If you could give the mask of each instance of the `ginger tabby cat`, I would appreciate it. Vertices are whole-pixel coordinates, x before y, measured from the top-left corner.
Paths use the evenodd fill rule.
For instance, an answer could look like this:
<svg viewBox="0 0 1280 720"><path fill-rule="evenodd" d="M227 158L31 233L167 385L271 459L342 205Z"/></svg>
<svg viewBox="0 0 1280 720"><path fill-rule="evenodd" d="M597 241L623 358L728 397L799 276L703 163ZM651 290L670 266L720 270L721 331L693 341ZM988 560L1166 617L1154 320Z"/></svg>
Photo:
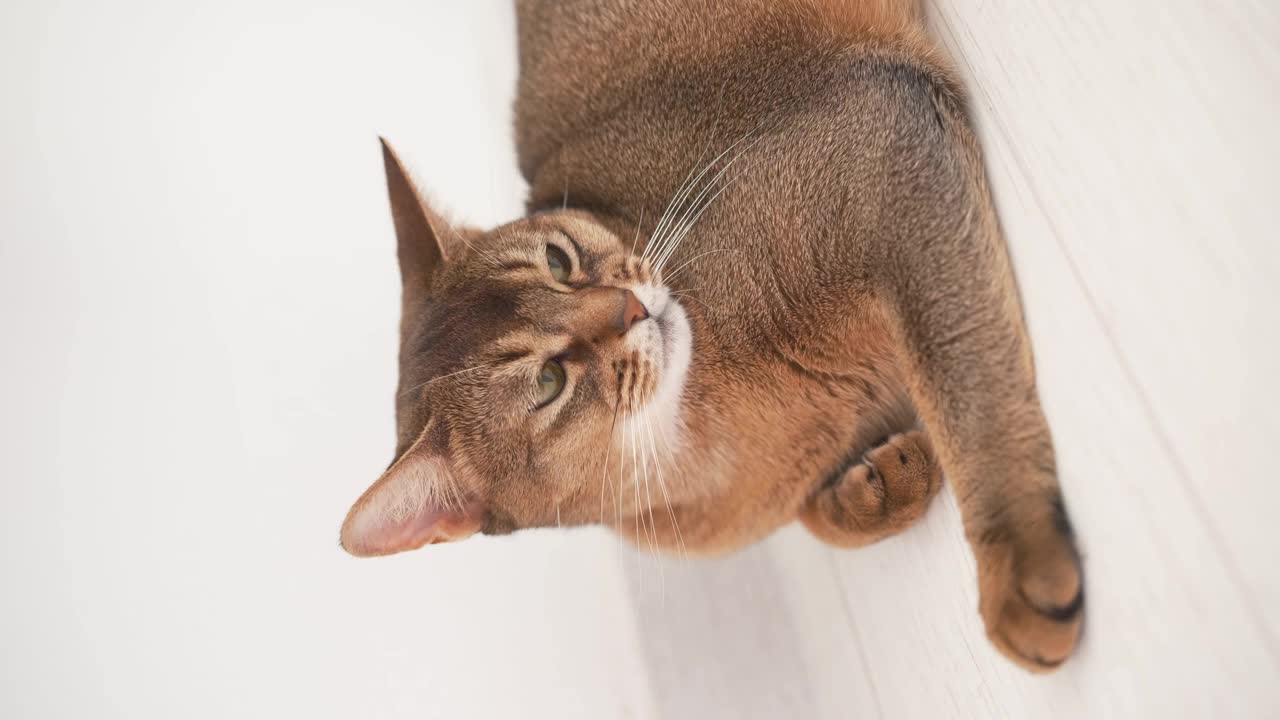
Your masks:
<svg viewBox="0 0 1280 720"><path fill-rule="evenodd" d="M353 506L342 529L342 545L354 555L383 555L468 536L534 527L603 523L638 545L708 554L733 550L797 519L828 544L856 548L902 530L922 516L945 475L955 491L978 568L981 612L991 641L1012 660L1033 672L1054 668L1070 656L1084 617L1082 570L1057 481L1051 437L1038 401L1033 363L1016 287L962 90L927 34L916 0L522 0L517 3L520 66L515 128L521 169L530 186L527 217L489 231L451 226L425 201L389 147L383 148L403 284L396 460Z"/></svg>

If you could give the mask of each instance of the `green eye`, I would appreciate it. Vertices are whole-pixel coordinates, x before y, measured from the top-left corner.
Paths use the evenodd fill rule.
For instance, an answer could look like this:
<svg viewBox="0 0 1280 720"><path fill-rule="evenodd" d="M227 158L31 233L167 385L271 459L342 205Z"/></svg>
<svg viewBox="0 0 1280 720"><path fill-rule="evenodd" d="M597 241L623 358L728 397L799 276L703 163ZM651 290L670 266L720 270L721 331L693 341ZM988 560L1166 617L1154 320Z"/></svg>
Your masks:
<svg viewBox="0 0 1280 720"><path fill-rule="evenodd" d="M546 257L547 263L550 273L555 281L561 283L566 283L571 273L571 262L567 254L561 249L549 243L546 247Z"/></svg>
<svg viewBox="0 0 1280 720"><path fill-rule="evenodd" d="M541 408L552 402L562 391L566 382L566 373L561 363L557 360L552 359L544 363L538 375L536 392L537 400L537 407Z"/></svg>

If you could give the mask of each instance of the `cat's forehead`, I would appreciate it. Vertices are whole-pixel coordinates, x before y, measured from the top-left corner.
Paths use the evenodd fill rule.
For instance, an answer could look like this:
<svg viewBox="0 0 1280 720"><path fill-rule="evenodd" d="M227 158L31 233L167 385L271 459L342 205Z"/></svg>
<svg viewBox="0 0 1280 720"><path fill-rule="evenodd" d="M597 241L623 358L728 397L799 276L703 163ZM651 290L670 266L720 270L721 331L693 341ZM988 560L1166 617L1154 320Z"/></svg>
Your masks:
<svg viewBox="0 0 1280 720"><path fill-rule="evenodd" d="M522 309L522 296L529 294L521 288L507 283L490 283L478 277L469 288L455 290L448 296L437 299L424 309L420 327L409 347L420 362L444 369L457 364L459 360L477 355L482 351L499 346L500 340L526 328L529 324Z"/></svg>
<svg viewBox="0 0 1280 720"><path fill-rule="evenodd" d="M523 358L543 356L563 343L566 329L561 308L570 299L540 283L525 283L506 281L481 276L474 278L467 286L454 288L446 295L438 297L421 309L418 322L407 341L401 367L402 375L412 375L414 383L475 367L474 374L465 379L476 380L492 375L492 368L508 365Z"/></svg>

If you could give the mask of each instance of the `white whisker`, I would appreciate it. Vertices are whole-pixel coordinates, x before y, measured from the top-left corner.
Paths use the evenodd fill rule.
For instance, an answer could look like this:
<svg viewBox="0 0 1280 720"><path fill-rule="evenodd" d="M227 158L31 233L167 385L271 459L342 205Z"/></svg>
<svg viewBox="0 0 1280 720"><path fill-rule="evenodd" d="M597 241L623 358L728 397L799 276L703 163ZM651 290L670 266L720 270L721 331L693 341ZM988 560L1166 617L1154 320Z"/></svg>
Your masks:
<svg viewBox="0 0 1280 720"><path fill-rule="evenodd" d="M650 488L648 468L648 455L644 443L644 436L640 434L639 439L641 460L644 480L645 498L647 502L650 528L652 533L650 545L655 553L657 550L658 544L656 523L653 516L653 502Z"/></svg>
<svg viewBox="0 0 1280 720"><path fill-rule="evenodd" d="M662 460L659 456L657 444L653 431L652 422L646 422L646 431L654 457L657 483L667 509L677 540L680 555L687 560L687 554L683 539L666 486L662 470ZM668 456L672 455L668 447Z"/></svg>
<svg viewBox="0 0 1280 720"><path fill-rule="evenodd" d="M634 255L640 232L643 222L644 214L644 210L642 207L639 214L639 218L636 225L635 234L633 238L633 243L631 247L631 255Z"/></svg>
<svg viewBox="0 0 1280 720"><path fill-rule="evenodd" d="M602 474L600 494L599 524L604 525L603 519L604 507L604 491L607 485L609 458L612 449L617 417L617 406L616 404L610 425L610 429L605 443L604 464Z"/></svg>
<svg viewBox="0 0 1280 720"><path fill-rule="evenodd" d="M737 140L709 162L691 181L687 178L677 190L668 208L646 247L646 257L656 257L664 249L673 228L678 227L674 222L690 193L694 191L703 177L727 154L752 134L750 132ZM707 184L714 183L714 179Z"/></svg>
<svg viewBox="0 0 1280 720"><path fill-rule="evenodd" d="M435 377L408 389L402 392L399 397L403 397L408 394L435 382L459 375L480 370L491 367L492 363L485 364L466 368L444 375Z"/></svg>
<svg viewBox="0 0 1280 720"><path fill-rule="evenodd" d="M666 449L668 456L674 458L675 454L670 440L667 436L665 426L659 424L658 429L658 433L663 445ZM672 510L672 518L683 559L688 561L687 547L682 534L674 517L674 511Z"/></svg>
<svg viewBox="0 0 1280 720"><path fill-rule="evenodd" d="M489 264L496 269L502 266L493 256L474 245L469 241L450 224L446 222L446 226L454 236L466 246Z"/></svg>
<svg viewBox="0 0 1280 720"><path fill-rule="evenodd" d="M668 231L668 237L664 239L655 267L660 270L700 216L732 182L727 182L699 209L698 204L702 199L737 161L743 157L766 137L759 133L765 124L761 123L724 151L729 151L748 138L753 138L751 143L738 152L711 180L706 183L697 197L692 201L679 221L674 225L675 231ZM688 219L696 211L692 219ZM736 177L741 177L742 172ZM678 237L673 237L678 232Z"/></svg>
<svg viewBox="0 0 1280 720"><path fill-rule="evenodd" d="M716 309L699 298L687 292L677 292L671 294L671 297L677 297L683 299L689 299L698 303L708 310L714 313Z"/></svg>
<svg viewBox="0 0 1280 720"><path fill-rule="evenodd" d="M647 416L641 415L639 419L641 420L640 426L645 432L640 434L639 438L642 449L642 457L652 455L655 469L655 479L659 484L660 490L665 498L665 490L661 487L660 472L660 460L651 444L646 446L645 441L646 435L652 440L649 426L651 422ZM657 546L657 533L656 520L653 514L653 502L649 487L648 474L646 469L645 483L648 502L648 510L655 541L655 550ZM665 607L665 559L658 557L657 561L660 572L660 579L662 603Z"/></svg>
<svg viewBox="0 0 1280 720"><path fill-rule="evenodd" d="M708 138L706 143L691 167L685 178L676 188L656 227L641 257L649 257L655 250L655 240L659 238L673 211L678 207L677 198L683 198L682 190L691 186L690 181L696 182L693 178L695 170L699 167L700 160L710 146L714 136L714 131ZM718 157L702 170L703 174L709 166L717 162ZM702 173L697 176L701 177Z"/></svg>
<svg viewBox="0 0 1280 720"><path fill-rule="evenodd" d="M635 505L634 509L637 543L642 532L647 540L647 527L642 530L641 525L644 519L641 507L640 488L639 482L636 449L634 442L627 442L630 446L632 463L631 484L632 482ZM624 436L630 435L624 427Z"/></svg>
<svg viewBox="0 0 1280 720"><path fill-rule="evenodd" d="M741 252L736 248L723 248L706 251L694 256L679 265L668 275L664 277L664 283L668 285L679 275L681 271L693 262L708 255L724 252Z"/></svg>
<svg viewBox="0 0 1280 720"><path fill-rule="evenodd" d="M615 527L618 532L622 532L623 507L623 492L625 485L624 481L625 465L625 448L626 434L625 431L621 433L624 445L619 451L619 478L617 488L617 505L616 514L617 514ZM621 403L621 387L619 393L619 403Z"/></svg>
<svg viewBox="0 0 1280 720"><path fill-rule="evenodd" d="M722 193L731 186L733 182L725 182L702 206L698 205L717 183L747 151L754 147L754 143L734 157L710 180L699 194L694 199L676 226L676 229L655 262L656 267L660 270L700 217Z"/></svg>

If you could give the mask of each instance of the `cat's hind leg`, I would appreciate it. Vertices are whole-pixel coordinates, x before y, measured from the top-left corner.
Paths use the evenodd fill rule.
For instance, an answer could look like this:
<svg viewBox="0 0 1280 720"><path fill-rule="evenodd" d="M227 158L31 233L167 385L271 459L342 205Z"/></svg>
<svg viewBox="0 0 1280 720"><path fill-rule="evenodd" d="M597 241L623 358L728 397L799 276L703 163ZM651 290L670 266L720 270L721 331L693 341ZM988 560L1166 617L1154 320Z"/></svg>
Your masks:
<svg viewBox="0 0 1280 720"><path fill-rule="evenodd" d="M801 507L799 519L817 537L827 543L842 547L857 547L869 544L907 528L923 515L942 482L941 468L928 437L923 431L913 430L893 435L858 454L852 455L823 482Z"/></svg>

